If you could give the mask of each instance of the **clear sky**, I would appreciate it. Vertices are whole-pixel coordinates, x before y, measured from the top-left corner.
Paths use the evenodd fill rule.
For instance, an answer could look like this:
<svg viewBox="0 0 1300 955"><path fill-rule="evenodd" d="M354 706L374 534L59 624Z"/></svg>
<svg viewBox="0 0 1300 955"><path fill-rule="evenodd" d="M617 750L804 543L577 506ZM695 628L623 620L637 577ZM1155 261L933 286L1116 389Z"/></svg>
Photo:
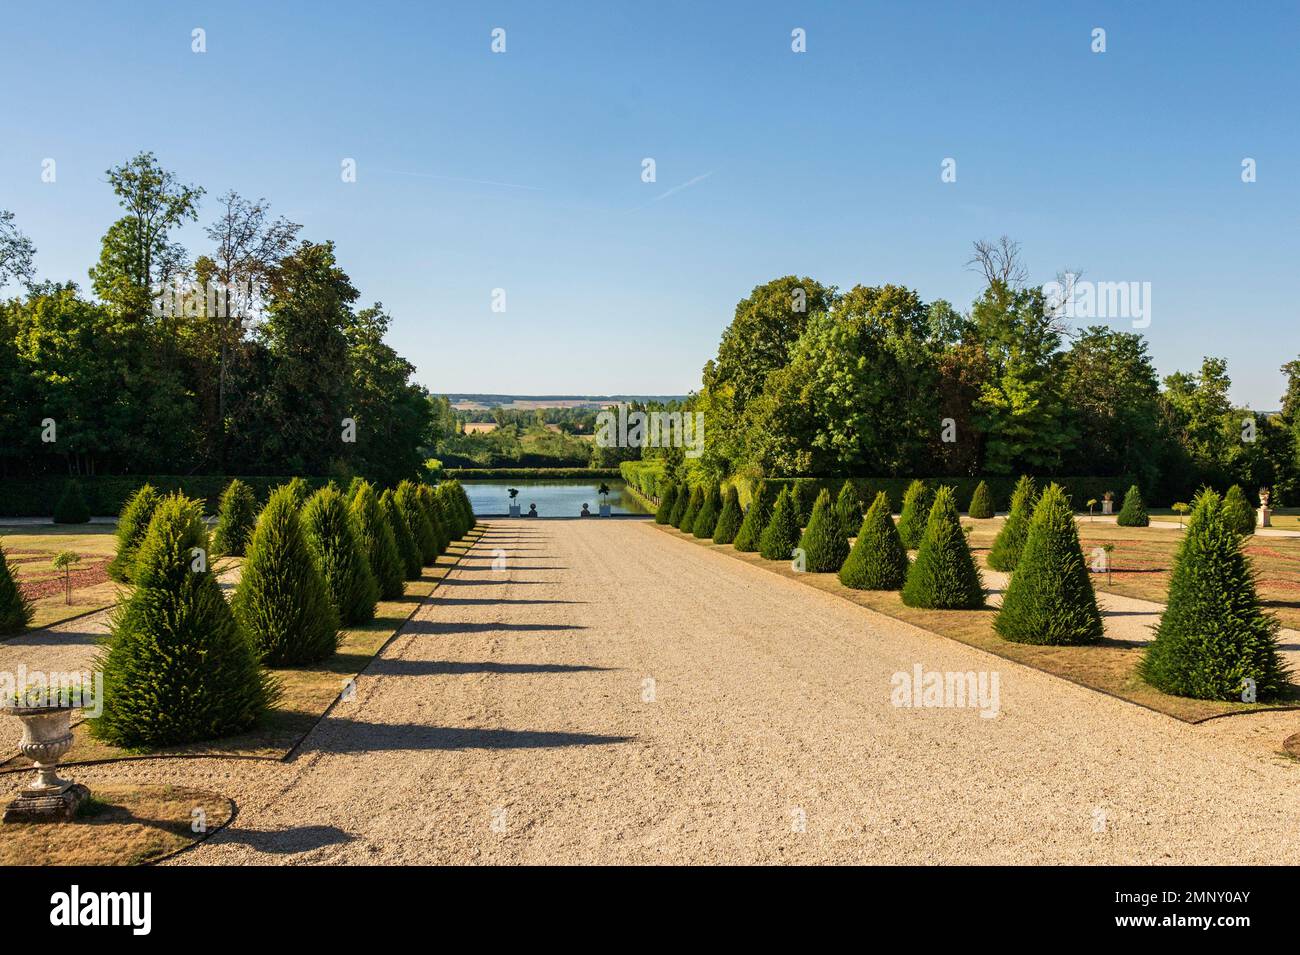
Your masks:
<svg viewBox="0 0 1300 955"><path fill-rule="evenodd" d="M1151 348L1161 374L1197 367L1203 353L1227 358L1237 399L1264 410L1278 407L1281 363L1300 354L1296 282L1300 221L1300 3L652 3L116 2L4 3L0 17L0 84L5 91L0 149L0 203L37 244L40 277L86 281L105 227L120 214L103 173L143 148L209 193L202 222L212 219L216 197L231 187L304 225L304 237L333 240L365 301L382 300L396 318L391 338L432 390L528 393L683 393L694 387L739 299L758 283L793 272L842 286L896 282L967 308L980 283L964 266L972 240L1007 233L1021 242L1036 284L1070 266L1096 281L1151 281ZM195 252L206 242L197 225L179 236ZM1242 158L1257 160L1257 182L1241 182ZM807 53L791 52L792 29L806 29ZM957 182L939 181L944 158L957 160ZM1106 53L1090 52L1094 27L1106 29ZM342 159L356 159L357 182L341 182ZM191 52L193 28L206 30L207 53ZM44 158L57 160L57 182L40 181ZM491 30L506 30L506 53L491 52ZM641 182L644 157L656 159L657 182ZM506 313L491 311L492 289L506 289Z"/></svg>

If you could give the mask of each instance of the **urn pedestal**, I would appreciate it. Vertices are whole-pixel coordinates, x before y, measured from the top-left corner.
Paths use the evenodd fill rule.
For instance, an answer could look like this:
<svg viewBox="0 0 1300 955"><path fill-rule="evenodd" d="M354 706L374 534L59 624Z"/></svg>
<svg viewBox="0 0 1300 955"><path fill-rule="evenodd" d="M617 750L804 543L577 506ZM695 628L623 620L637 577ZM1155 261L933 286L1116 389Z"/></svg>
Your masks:
<svg viewBox="0 0 1300 955"><path fill-rule="evenodd" d="M1102 500L1102 515L1113 515L1113 501L1109 500Z"/></svg>
<svg viewBox="0 0 1300 955"><path fill-rule="evenodd" d="M1260 506L1258 513L1258 526L1263 527L1271 527L1271 509L1267 506Z"/></svg>
<svg viewBox="0 0 1300 955"><path fill-rule="evenodd" d="M5 708L5 714L17 717L23 723L23 734L18 746L20 752L35 764L36 775L5 808L3 822L34 822L65 821L74 818L78 807L89 794L85 786L60 778L56 771L59 760L70 748L73 741L71 726L72 707L18 707Z"/></svg>

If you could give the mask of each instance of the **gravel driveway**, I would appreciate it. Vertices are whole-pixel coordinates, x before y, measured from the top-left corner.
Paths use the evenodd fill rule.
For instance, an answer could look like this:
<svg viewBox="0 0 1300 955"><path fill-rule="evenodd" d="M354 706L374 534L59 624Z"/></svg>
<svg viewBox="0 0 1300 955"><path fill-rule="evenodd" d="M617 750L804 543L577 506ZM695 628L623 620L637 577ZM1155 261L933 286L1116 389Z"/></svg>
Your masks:
<svg viewBox="0 0 1300 955"><path fill-rule="evenodd" d="M825 593L680 540L643 521L493 521L484 538L360 680L355 701L335 708L287 764L225 760L151 761L81 769L77 778L166 780L218 789L237 798L236 824L178 860L177 864L298 863L852 862L857 863L1299 863L1300 766L1242 744L1254 716L1190 726L866 611ZM997 671L1001 691L995 719L976 708L909 708L891 705L892 676L923 671Z"/></svg>

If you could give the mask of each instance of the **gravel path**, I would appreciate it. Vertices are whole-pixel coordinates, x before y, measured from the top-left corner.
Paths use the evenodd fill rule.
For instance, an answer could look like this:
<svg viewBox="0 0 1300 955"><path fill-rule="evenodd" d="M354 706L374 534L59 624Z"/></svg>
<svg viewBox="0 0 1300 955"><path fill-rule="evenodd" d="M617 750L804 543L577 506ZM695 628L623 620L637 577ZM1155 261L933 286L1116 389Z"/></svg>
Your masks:
<svg viewBox="0 0 1300 955"><path fill-rule="evenodd" d="M675 538L643 521L499 521L359 680L356 700L333 711L288 764L211 760L138 762L80 770L82 780L138 778L204 786L234 795L241 807L234 826L176 860L177 864L542 862L1179 863L1300 863L1293 825L1300 807L1300 766L1237 744L1259 726L1248 717L1191 726L871 613L830 595ZM891 676L920 665L927 671L996 671L1001 703L995 719L974 708L907 708L890 705Z"/></svg>

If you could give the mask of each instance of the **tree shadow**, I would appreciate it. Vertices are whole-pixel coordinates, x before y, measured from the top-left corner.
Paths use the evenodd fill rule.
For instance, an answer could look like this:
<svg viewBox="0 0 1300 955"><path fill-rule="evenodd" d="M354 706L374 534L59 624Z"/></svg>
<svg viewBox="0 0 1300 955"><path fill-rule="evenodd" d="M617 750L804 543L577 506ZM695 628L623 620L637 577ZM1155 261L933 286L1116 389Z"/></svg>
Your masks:
<svg viewBox="0 0 1300 955"><path fill-rule="evenodd" d="M511 675L524 674L553 674L587 672L606 672L613 668L585 665L534 663L509 663L493 661L425 661L381 658L374 661L366 671L368 675L403 676L451 676L477 674Z"/></svg>
<svg viewBox="0 0 1300 955"><path fill-rule="evenodd" d="M305 852L326 846L344 844L355 840L354 836L334 826L317 825L295 827L282 830L258 830L230 827L215 836L213 842L231 842L248 846L256 851L271 854L292 854Z"/></svg>
<svg viewBox="0 0 1300 955"><path fill-rule="evenodd" d="M328 718L327 732L314 735L310 749L314 751L335 753L411 750L416 751L453 751L475 749L500 750L612 745L631 741L636 737L569 732L434 726L415 724L382 724L339 718Z"/></svg>
<svg viewBox="0 0 1300 955"><path fill-rule="evenodd" d="M519 562L507 558L507 570L569 570L568 566L532 564ZM496 558L484 558L484 563L480 565L463 562L456 569L465 572L484 572L503 573L503 570L496 570L492 565Z"/></svg>
<svg viewBox="0 0 1300 955"><path fill-rule="evenodd" d="M447 577L440 582L440 587L447 586L477 586L500 585L542 585L550 582L544 581L516 580L512 579L464 579Z"/></svg>
<svg viewBox="0 0 1300 955"><path fill-rule="evenodd" d="M405 630L406 634L415 634L442 635L460 633L476 633L506 631L511 632L554 632L584 630L589 628L583 626L559 624L488 622L480 623L422 620L411 622Z"/></svg>
<svg viewBox="0 0 1300 955"><path fill-rule="evenodd" d="M441 597L438 602L443 605L479 605L483 606L498 605L586 605L587 601L549 599L501 598Z"/></svg>

